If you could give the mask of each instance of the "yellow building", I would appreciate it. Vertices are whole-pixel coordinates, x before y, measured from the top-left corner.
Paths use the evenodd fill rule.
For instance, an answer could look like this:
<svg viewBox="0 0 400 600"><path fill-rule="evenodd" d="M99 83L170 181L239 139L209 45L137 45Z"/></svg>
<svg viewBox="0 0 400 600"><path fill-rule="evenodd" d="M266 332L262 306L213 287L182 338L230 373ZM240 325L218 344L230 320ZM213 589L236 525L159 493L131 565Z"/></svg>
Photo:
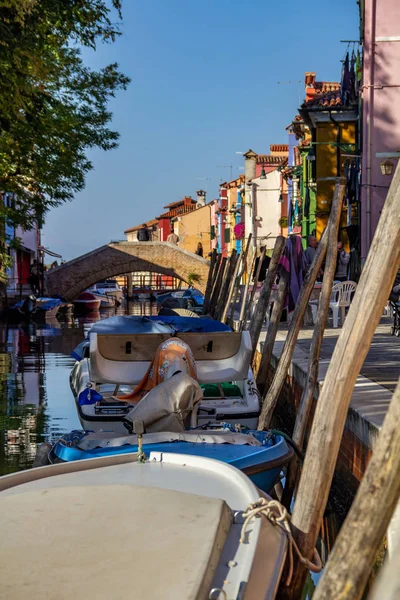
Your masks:
<svg viewBox="0 0 400 600"><path fill-rule="evenodd" d="M330 212L336 178L345 175L346 167L353 160L352 156L355 152L358 132L357 128L358 120L356 98L342 101L341 86L338 82L315 82L315 73L306 73L306 99L299 112L301 116L310 129L311 137L308 141L308 151L307 160L311 166L309 175L314 184L316 193L315 198L311 197L311 203L316 205L310 207L310 213L315 211L316 233L318 240L326 226ZM346 228L350 222L357 225L357 215L348 215L348 209L345 204L342 211L340 227L340 237L347 244L347 237Z"/></svg>
<svg viewBox="0 0 400 600"><path fill-rule="evenodd" d="M172 219L175 233L179 236L179 240L178 245L182 248L190 252L195 253L200 242L203 248L203 256L206 258L211 251L211 203L202 205L199 201L199 207L195 210Z"/></svg>

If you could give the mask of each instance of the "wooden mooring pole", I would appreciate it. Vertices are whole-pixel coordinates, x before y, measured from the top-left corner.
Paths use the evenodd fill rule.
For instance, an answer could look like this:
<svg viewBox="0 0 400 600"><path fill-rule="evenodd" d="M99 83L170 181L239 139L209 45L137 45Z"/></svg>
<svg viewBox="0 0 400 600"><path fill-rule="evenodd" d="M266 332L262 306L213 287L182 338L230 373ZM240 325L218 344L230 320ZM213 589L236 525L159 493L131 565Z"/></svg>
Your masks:
<svg viewBox="0 0 400 600"><path fill-rule="evenodd" d="M244 274L247 270L247 259L250 247L252 236L250 232L247 242L246 246L245 251L240 254L241 261L240 262L240 270L235 278L233 282L233 290L231 306L231 310L229 318L229 324L233 329L233 324L235 308L236 307L237 297L239 292L240 282Z"/></svg>
<svg viewBox="0 0 400 600"><path fill-rule="evenodd" d="M281 356L272 383L267 392L264 398L261 412L258 424L258 429L261 430L268 428L280 394L286 378L304 316L305 312L307 308L310 295L319 272L326 253L327 245L326 229L321 238L312 263L309 270L306 274L298 297Z"/></svg>
<svg viewBox="0 0 400 600"><path fill-rule="evenodd" d="M216 274L215 282L213 288L210 304L209 312L212 317L214 314L220 292L226 266L227 260L226 256L223 259L221 255L221 261L220 259L218 271Z"/></svg>
<svg viewBox="0 0 400 600"><path fill-rule="evenodd" d="M215 248L212 252L211 257L207 281L204 299L203 308L203 314L207 314L210 304L212 290L214 279L214 269L217 263L217 251Z"/></svg>
<svg viewBox="0 0 400 600"><path fill-rule="evenodd" d="M400 260L400 166L398 165L388 193L357 289L336 345L317 405L304 464L295 501L292 519L292 525L297 543L303 556L311 558L317 539L331 484L350 401L356 380L369 349L374 333L383 313ZM305 569L300 563L296 563L294 576L286 597L297 599L301 596L301 592L307 573ZM369 520L369 515L365 513L365 518ZM387 462L386 469L391 465Z"/></svg>
<svg viewBox="0 0 400 600"><path fill-rule="evenodd" d="M314 393L318 378L320 352L329 309L332 287L337 264L337 250L338 232L346 184L344 178L336 183L331 209L331 217L327 233L327 242L328 246L321 293L319 299L316 319L310 349L308 367L307 382L303 392L298 411L292 438L299 448L302 449L307 425L314 396ZM296 482L299 464L298 458L295 454L288 468L282 502L289 509Z"/></svg>
<svg viewBox="0 0 400 600"><path fill-rule="evenodd" d="M256 291L259 277L263 261L264 261L266 251L266 247L264 247L259 258L259 261L253 282L253 285L249 300L247 302L248 289L250 280L249 276L244 293L239 319L239 326L238 328L240 332L246 327ZM255 261L256 261L256 251L254 254L251 270L251 274L253 273Z"/></svg>
<svg viewBox="0 0 400 600"><path fill-rule="evenodd" d="M312 600L335 600L342 597L348 600L358 600L362 598L377 553L399 499L400 490L400 381L399 380L371 458L350 510L337 538ZM378 597L383 600L394 600L394 596L382 595Z"/></svg>
<svg viewBox="0 0 400 600"><path fill-rule="evenodd" d="M273 286L275 282L278 265L287 240L282 236L278 236L276 239L272 257L269 266L266 278L263 285L261 292L250 323L249 329L252 342L252 360L257 348L258 341L262 327L262 324L269 306L270 298Z"/></svg>
<svg viewBox="0 0 400 600"><path fill-rule="evenodd" d="M232 299L235 291L237 276L238 278L239 271L242 261L242 256L240 253L237 257L234 270L229 285L227 297L223 311L220 319L222 323L226 323L227 318L230 305L231 305Z"/></svg>
<svg viewBox="0 0 400 600"><path fill-rule="evenodd" d="M220 320L224 310L233 274L235 270L236 263L239 258L237 255L237 251L233 248L231 255L228 260L224 275L223 282L221 286L221 291L217 302L216 309L214 315L217 320Z"/></svg>
<svg viewBox="0 0 400 600"><path fill-rule="evenodd" d="M256 381L258 389L262 397L265 395L269 369L276 337L285 303L287 297L288 285L286 280L282 276L279 282L275 300L274 299L271 317L268 326L266 337L263 345L263 349L259 368Z"/></svg>

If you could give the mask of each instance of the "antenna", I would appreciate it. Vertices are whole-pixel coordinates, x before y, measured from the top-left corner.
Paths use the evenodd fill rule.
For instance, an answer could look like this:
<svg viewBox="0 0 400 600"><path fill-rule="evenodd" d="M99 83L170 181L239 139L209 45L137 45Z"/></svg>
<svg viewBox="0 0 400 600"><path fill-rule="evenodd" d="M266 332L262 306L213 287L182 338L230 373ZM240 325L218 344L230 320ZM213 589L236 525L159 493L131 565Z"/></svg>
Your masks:
<svg viewBox="0 0 400 600"><path fill-rule="evenodd" d="M217 168L229 168L230 170L230 179L231 181L233 177L232 173L233 165L231 164L229 165L217 165Z"/></svg>

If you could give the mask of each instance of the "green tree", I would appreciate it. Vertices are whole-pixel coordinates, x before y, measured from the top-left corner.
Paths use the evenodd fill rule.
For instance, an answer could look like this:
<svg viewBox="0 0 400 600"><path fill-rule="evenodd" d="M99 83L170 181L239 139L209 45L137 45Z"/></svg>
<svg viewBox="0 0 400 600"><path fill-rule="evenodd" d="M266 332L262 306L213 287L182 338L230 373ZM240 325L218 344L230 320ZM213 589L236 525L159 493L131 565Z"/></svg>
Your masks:
<svg viewBox="0 0 400 600"><path fill-rule="evenodd" d="M15 193L15 206L6 208L0 202L0 220L14 226L21 225L28 229L36 219L42 220L48 209L73 198L84 186L86 173L93 167L87 156L88 149L97 148L108 150L116 147L119 134L108 127L112 116L107 107L109 99L119 90L126 89L130 79L118 71L118 64L111 64L98 71L90 69L82 60L81 47L87 47L95 50L99 43L113 42L120 34L119 22L115 25L112 19L121 20L121 0L47 0L0 0L0 191ZM4 242L3 228L0 228L0 242Z"/></svg>

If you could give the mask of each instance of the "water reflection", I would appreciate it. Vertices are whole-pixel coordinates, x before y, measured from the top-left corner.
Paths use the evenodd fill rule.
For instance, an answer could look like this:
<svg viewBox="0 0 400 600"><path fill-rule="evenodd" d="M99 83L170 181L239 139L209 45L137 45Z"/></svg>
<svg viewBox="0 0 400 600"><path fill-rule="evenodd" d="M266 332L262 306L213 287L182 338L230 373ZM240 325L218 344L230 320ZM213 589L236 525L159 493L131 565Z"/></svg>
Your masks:
<svg viewBox="0 0 400 600"><path fill-rule="evenodd" d="M108 310L89 314L79 319L73 318L63 322L56 320L42 324L14 324L0 323L0 475L9 473L31 467L36 453L37 445L45 441L52 441L64 433L80 426L69 384L69 374L75 362L70 353L82 339L93 322L118 314L129 314L142 315L157 314L157 304L147 301L131 303L116 310Z"/></svg>

